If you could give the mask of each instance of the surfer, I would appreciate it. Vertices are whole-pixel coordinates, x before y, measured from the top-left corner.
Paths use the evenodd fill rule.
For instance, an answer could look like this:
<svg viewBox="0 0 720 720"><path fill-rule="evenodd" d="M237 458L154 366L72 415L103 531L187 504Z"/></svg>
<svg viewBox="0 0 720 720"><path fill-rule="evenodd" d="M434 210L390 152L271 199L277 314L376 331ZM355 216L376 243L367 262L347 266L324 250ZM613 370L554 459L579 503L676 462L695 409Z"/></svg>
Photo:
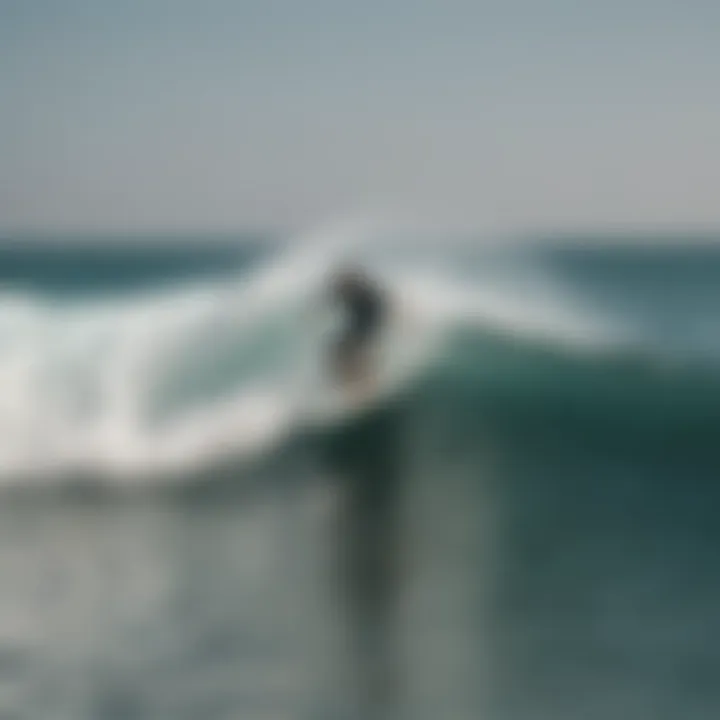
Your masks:
<svg viewBox="0 0 720 720"><path fill-rule="evenodd" d="M385 324L387 312L387 301L379 287L366 273L356 269L348 269L339 272L331 282L331 296L344 310L344 323L332 352L331 362L333 375L344 384L367 378L370 358L379 334Z"/></svg>

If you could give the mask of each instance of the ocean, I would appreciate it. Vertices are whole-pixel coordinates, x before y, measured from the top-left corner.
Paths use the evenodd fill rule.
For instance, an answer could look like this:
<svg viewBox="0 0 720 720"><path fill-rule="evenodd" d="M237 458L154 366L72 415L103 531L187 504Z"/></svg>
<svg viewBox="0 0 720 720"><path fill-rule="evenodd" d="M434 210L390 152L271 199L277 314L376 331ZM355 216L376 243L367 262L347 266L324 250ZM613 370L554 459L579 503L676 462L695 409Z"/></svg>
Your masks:
<svg viewBox="0 0 720 720"><path fill-rule="evenodd" d="M221 237L4 238L0 253L0 718L70 720L228 720L377 718L519 720L716 720L720 708L720 241L692 236L545 238L499 243L473 238L422 238L334 230L303 238ZM386 383L364 412L325 401L335 392L322 373L331 322L323 296L328 275L347 261L364 264L406 313L385 342Z"/></svg>

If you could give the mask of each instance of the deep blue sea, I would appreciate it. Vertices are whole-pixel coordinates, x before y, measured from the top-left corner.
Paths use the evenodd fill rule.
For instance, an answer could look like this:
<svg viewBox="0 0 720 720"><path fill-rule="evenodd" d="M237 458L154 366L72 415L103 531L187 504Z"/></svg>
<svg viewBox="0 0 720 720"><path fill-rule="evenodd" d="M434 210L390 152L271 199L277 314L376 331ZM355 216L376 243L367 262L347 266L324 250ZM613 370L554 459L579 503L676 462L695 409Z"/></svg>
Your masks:
<svg viewBox="0 0 720 720"><path fill-rule="evenodd" d="M474 238L372 236L336 230L313 237L6 237L0 245L0 719L5 720L249 720L370 718L528 720L717 720L720 705L720 239L683 236L529 238L521 243ZM368 409L354 412L325 401L336 393L322 373L331 322L325 303L326 280L345 262L360 263L384 285L402 317L384 341L384 383Z"/></svg>

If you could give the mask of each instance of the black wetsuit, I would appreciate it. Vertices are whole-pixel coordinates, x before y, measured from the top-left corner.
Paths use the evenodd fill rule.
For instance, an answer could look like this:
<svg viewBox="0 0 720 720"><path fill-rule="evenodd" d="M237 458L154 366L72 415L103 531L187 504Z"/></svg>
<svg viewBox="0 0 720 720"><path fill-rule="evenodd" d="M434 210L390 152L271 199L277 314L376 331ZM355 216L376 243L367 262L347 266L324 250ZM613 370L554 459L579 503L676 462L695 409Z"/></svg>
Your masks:
<svg viewBox="0 0 720 720"><path fill-rule="evenodd" d="M348 310L349 319L346 331L348 337L354 338L356 342L362 343L370 339L374 333L378 331L382 323L383 315L383 303L378 291L368 284L358 284L351 288L345 298L345 304Z"/></svg>
<svg viewBox="0 0 720 720"><path fill-rule="evenodd" d="M343 361L352 360L354 355L366 348L381 329L385 318L385 302L379 290L367 281L356 279L343 285L337 292L339 301L346 308L346 320L336 347L338 360Z"/></svg>

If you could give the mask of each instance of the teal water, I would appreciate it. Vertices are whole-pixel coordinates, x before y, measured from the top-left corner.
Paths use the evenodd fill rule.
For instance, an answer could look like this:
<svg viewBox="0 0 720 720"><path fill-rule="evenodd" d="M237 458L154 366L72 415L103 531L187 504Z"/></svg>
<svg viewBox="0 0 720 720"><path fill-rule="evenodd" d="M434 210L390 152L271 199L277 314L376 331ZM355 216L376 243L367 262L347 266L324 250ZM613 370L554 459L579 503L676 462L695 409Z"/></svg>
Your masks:
<svg viewBox="0 0 720 720"><path fill-rule="evenodd" d="M53 281L26 261L0 273L5 311L0 327L1 441L0 582L0 716L10 718L239 718L444 717L506 720L597 718L716 718L720 712L720 644L718 550L720 387L717 310L720 305L720 249L680 241L663 248L577 247L548 242L525 249L474 249L456 271L446 248L445 265L410 269L411 280L423 277L417 307L443 308L444 344L417 379L375 415L309 430L291 416L281 433L257 398L284 397L284 371L292 367L301 267L292 253L279 282L255 285L262 261L240 243L235 265L198 269L203 245L197 244L183 268L157 261L149 275L147 255L135 255L143 281L120 293L97 281L97 255L88 269L78 248L69 272L55 265ZM193 399L170 404L160 426L148 408L169 394ZM132 248L124 250L124 268L133 266Z"/></svg>

